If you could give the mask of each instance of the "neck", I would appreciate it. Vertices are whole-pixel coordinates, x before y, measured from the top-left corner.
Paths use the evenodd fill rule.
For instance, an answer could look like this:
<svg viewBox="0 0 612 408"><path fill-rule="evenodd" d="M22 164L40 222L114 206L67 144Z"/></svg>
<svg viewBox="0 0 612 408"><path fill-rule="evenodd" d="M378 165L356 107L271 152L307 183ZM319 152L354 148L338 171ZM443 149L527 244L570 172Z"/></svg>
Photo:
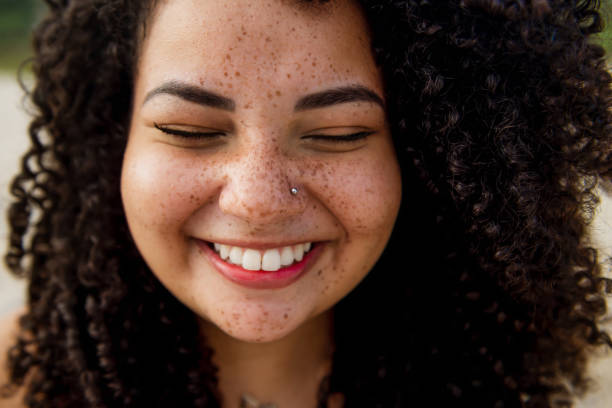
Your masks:
<svg viewBox="0 0 612 408"><path fill-rule="evenodd" d="M239 408L242 395L248 394L262 403L272 403L279 407L312 408L316 406L319 386L324 377L330 373L333 348L332 312L329 311L308 321L288 335L276 341L264 343L250 343L235 339L208 322L203 322L202 327L208 343L214 351L213 361L219 369L219 387L224 400L223 406L229 408Z"/></svg>

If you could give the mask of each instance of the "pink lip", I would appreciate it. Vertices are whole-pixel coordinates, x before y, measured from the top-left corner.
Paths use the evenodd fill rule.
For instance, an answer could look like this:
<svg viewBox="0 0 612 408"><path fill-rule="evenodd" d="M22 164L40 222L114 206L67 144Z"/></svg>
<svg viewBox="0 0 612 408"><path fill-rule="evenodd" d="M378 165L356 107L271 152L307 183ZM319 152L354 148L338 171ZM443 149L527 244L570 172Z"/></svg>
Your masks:
<svg viewBox="0 0 612 408"><path fill-rule="evenodd" d="M301 261L273 272L265 271L253 271L247 270L239 266L224 261L205 241L195 239L198 246L203 252L212 265L225 277L231 281L246 287L258 289L276 289L285 287L296 281L308 271L310 266L314 263L322 251L324 244L320 243L314 244L312 249L307 253Z"/></svg>

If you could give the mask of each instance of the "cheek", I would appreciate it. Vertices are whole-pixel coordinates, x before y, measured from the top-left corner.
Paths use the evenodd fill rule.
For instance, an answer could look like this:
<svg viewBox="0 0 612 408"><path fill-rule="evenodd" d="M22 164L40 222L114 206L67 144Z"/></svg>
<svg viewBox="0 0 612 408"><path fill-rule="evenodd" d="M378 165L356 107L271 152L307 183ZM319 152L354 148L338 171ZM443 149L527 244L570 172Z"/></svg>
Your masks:
<svg viewBox="0 0 612 408"><path fill-rule="evenodd" d="M333 216L346 236L338 242L333 259L333 266L331 270L321 274L319 285L322 295L326 300L320 310L330 307L354 288L369 272L379 257L387 243L398 213L401 199L401 180L400 171L393 150L385 148L378 154L366 154L362 157L344 161L330 162L324 165L319 165L317 170L312 172L312 180L318 183L318 199Z"/></svg>
<svg viewBox="0 0 612 408"><path fill-rule="evenodd" d="M121 191L127 218L131 226L151 230L180 228L181 224L206 201L210 199L215 186L212 181L214 177L206 171L202 162L195 157L185 157L178 153L169 152L167 147L158 148L154 146L146 149L128 148L125 155L121 181Z"/></svg>
<svg viewBox="0 0 612 408"><path fill-rule="evenodd" d="M363 158L320 165L312 175L312 180L317 180L317 194L319 199L342 225L350 237L357 234L364 235L373 234L378 237L385 235L391 230L396 218L401 198L401 182L399 168L391 151L390 154Z"/></svg>

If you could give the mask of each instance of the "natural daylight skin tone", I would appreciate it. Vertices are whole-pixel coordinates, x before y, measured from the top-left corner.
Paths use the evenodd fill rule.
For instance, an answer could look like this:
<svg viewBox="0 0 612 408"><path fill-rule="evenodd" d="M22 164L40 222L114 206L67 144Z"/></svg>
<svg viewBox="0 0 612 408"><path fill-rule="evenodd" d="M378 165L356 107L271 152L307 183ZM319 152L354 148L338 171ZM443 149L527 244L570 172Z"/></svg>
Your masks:
<svg viewBox="0 0 612 408"><path fill-rule="evenodd" d="M242 392L282 407L314 407L320 380L328 373L333 345L331 308L363 279L379 257L391 233L401 200L401 181L384 109L382 80L372 57L367 25L356 3L339 1L321 6L305 6L293 1L233 1L163 0L151 18L137 67L132 119L122 172L122 196L130 230L144 259L165 287L198 316L219 368L220 388L226 407L237 407ZM205 243L218 243L262 250L307 242L315 243L311 262L297 280L276 288L249 287L230 280L217 270ZM311 97L343 89L342 99ZM341 141L325 137L354 135L350 141ZM291 186L300 189L297 195L290 194Z"/></svg>

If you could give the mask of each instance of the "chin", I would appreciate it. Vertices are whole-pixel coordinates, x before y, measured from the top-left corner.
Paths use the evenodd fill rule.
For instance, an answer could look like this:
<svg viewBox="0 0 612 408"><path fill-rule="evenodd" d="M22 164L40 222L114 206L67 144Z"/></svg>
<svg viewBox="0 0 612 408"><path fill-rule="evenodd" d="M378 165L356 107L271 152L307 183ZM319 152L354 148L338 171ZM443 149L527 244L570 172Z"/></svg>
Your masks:
<svg viewBox="0 0 612 408"><path fill-rule="evenodd" d="M235 331L226 331L226 334L230 336L239 341L247 343L271 343L282 339L289 334L292 330L268 330L264 329L255 331L245 330L241 330L239 329Z"/></svg>
<svg viewBox="0 0 612 408"><path fill-rule="evenodd" d="M256 302L249 304L240 302L232 305L224 305L227 307L217 309L214 313L203 316L203 320L210 330L219 331L239 341L251 343L266 343L280 340L304 327L311 319L311 315L308 310L293 306L287 307Z"/></svg>
<svg viewBox="0 0 612 408"><path fill-rule="evenodd" d="M298 326L288 322L276 324L272 322L267 322L259 326L252 324L239 324L227 326L217 325L217 328L224 332L227 335L239 341L249 343L268 343L277 341L282 339L294 331Z"/></svg>

